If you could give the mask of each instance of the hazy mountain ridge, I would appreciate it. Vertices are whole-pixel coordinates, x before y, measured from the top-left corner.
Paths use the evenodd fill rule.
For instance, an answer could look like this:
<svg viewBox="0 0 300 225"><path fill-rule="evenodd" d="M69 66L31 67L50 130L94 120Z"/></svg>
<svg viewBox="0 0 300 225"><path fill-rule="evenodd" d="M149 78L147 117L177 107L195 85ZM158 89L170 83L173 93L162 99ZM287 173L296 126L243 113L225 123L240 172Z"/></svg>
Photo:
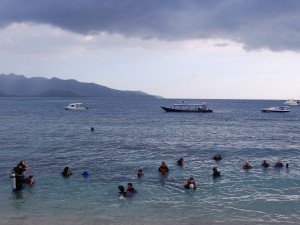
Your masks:
<svg viewBox="0 0 300 225"><path fill-rule="evenodd" d="M148 94L141 91L124 91L113 89L100 85L93 83L85 83L77 81L72 79L68 80L64 80L54 77L50 79L40 77L36 77L28 78L23 75L8 74L10 75L0 74L0 96L5 97L11 96L20 97L102 97L125 98L158 98Z"/></svg>

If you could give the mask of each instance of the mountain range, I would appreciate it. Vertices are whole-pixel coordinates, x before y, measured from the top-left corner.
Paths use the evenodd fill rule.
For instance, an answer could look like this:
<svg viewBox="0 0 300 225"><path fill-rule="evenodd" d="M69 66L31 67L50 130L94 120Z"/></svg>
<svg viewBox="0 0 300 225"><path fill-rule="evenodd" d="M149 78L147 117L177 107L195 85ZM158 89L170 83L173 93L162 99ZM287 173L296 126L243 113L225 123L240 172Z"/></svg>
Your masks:
<svg viewBox="0 0 300 225"><path fill-rule="evenodd" d="M150 95L141 91L125 91L113 89L100 85L93 83L87 83L79 82L73 79L69 80L64 80L54 77L50 79L40 77L36 77L28 78L23 75L10 74L6 75L1 73L0 78L0 97L95 97L118 98L157 98L157 96Z"/></svg>

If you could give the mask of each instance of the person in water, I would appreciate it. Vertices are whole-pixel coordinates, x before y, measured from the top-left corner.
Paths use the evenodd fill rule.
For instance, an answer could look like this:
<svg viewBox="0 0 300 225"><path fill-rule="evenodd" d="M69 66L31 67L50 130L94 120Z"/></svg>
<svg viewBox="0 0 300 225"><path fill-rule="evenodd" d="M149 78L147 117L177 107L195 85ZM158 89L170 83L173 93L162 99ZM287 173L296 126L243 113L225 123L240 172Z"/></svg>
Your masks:
<svg viewBox="0 0 300 225"><path fill-rule="evenodd" d="M286 164L286 168L289 168L289 164L287 162Z"/></svg>
<svg viewBox="0 0 300 225"><path fill-rule="evenodd" d="M17 190L21 190L23 188L23 184L25 181L25 176L24 176L26 171L30 170L30 167L24 162L22 161L21 160L13 170L16 176L16 188Z"/></svg>
<svg viewBox="0 0 300 225"><path fill-rule="evenodd" d="M195 179L192 177L191 177L185 181L183 185L186 189L196 189L197 188Z"/></svg>
<svg viewBox="0 0 300 225"><path fill-rule="evenodd" d="M164 160L161 164L161 165L158 170L158 172L162 173L160 174L165 174L169 172L169 169L166 164Z"/></svg>
<svg viewBox="0 0 300 225"><path fill-rule="evenodd" d="M278 159L277 164L276 162L275 167L279 168L284 167L283 163L282 163L281 159Z"/></svg>
<svg viewBox="0 0 300 225"><path fill-rule="evenodd" d="M127 194L126 192L127 196L131 196L137 193L137 192L133 186L132 183L128 183L127 186Z"/></svg>
<svg viewBox="0 0 300 225"><path fill-rule="evenodd" d="M65 167L62 173L63 176L67 177L72 175L72 172L71 172L69 167Z"/></svg>
<svg viewBox="0 0 300 225"><path fill-rule="evenodd" d="M269 162L267 161L269 160L263 160L263 164L262 162L261 166L266 168L270 166Z"/></svg>
<svg viewBox="0 0 300 225"><path fill-rule="evenodd" d="M212 173L213 177L217 177L221 176L221 172L217 170L217 167L213 167L213 175Z"/></svg>
<svg viewBox="0 0 300 225"><path fill-rule="evenodd" d="M33 175L29 175L29 177L25 179L25 183L30 186L34 184L35 182L35 178L34 180Z"/></svg>
<svg viewBox="0 0 300 225"><path fill-rule="evenodd" d="M243 164L243 169L247 170L252 168L252 166L251 166L249 161L246 161L244 165Z"/></svg>
<svg viewBox="0 0 300 225"><path fill-rule="evenodd" d="M177 160L177 165L181 167L183 166L184 159L181 157Z"/></svg>
<svg viewBox="0 0 300 225"><path fill-rule="evenodd" d="M220 154L216 154L213 158L214 160L218 161L222 159L221 155Z"/></svg>
<svg viewBox="0 0 300 225"><path fill-rule="evenodd" d="M126 199L126 194L125 189L123 185L119 186L118 185L119 191L119 198L122 199Z"/></svg>
<svg viewBox="0 0 300 225"><path fill-rule="evenodd" d="M139 179L141 177L145 174L143 174L142 169L138 169L137 175Z"/></svg>

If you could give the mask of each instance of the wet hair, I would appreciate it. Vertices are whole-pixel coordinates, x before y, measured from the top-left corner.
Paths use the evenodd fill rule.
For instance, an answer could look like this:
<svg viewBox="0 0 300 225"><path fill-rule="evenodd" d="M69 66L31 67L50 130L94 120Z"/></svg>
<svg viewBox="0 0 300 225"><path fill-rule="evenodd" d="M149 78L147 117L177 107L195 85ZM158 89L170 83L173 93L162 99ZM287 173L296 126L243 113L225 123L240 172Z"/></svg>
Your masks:
<svg viewBox="0 0 300 225"><path fill-rule="evenodd" d="M128 183L128 185L132 187L133 186L132 183Z"/></svg>
<svg viewBox="0 0 300 225"><path fill-rule="evenodd" d="M118 186L119 191L121 192L125 192L125 189L123 185L119 185L121 186Z"/></svg>

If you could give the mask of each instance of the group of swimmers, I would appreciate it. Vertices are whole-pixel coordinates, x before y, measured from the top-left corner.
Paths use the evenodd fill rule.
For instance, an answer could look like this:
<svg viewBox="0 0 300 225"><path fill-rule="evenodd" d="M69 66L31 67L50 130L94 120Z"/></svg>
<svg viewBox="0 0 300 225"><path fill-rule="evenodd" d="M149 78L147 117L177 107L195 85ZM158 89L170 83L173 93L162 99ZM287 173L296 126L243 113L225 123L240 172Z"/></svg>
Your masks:
<svg viewBox="0 0 300 225"><path fill-rule="evenodd" d="M13 171L16 176L16 189L20 191L23 187L23 184L26 184L30 186L34 184L35 181L32 174L25 178L25 172L31 169L24 161L20 161L17 165L13 170ZM124 185L118 186L119 190L119 195L120 199L126 199L126 197L134 196L133 195L138 192L134 188L132 183L127 183L127 191L125 191ZM188 179L183 182L183 187L187 189L191 189L195 190L197 188L196 181L193 177L189 177ZM165 161L162 161L160 166L157 171L163 175L168 173L169 169ZM72 173L69 167L65 167L61 173L64 177L68 177L72 175ZM221 173L216 167L212 167L213 172L212 174L213 178L220 177ZM246 161L243 166L243 170L248 170L252 168L249 161ZM283 161L279 159L276 163L274 167L280 168L284 167ZM177 166L183 167L184 162L184 158L180 157L177 161ZM261 166L265 168L270 166L269 160L263 160ZM222 160L221 154L217 154L212 158L216 161ZM138 169L137 177L140 178L144 175L142 169ZM89 174L85 170L82 175L86 177ZM288 168L290 164L286 163L285 167Z"/></svg>
<svg viewBox="0 0 300 225"><path fill-rule="evenodd" d="M279 160L275 163L274 167L276 168L280 168L284 167L284 164L283 164L281 159L277 159ZM244 165L243 164L243 169L247 170L252 168L252 166L251 166L249 161L246 161ZM270 164L268 160L263 160L262 164L261 165L262 167L267 168L271 165ZM289 164L287 162L285 166L287 168L289 168Z"/></svg>

